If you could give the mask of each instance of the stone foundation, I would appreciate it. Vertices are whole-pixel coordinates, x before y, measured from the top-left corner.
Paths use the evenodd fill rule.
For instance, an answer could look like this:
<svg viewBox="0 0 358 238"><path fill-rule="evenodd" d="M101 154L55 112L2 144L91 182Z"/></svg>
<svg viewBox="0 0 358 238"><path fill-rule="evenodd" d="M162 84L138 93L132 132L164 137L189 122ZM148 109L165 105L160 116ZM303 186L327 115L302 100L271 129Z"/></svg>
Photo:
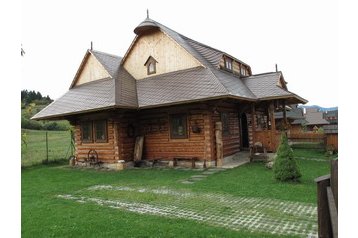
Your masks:
<svg viewBox="0 0 358 238"><path fill-rule="evenodd" d="M163 160L155 161L143 160L139 163L135 163L134 161L129 161L119 160L118 163L101 163L100 165L92 166L98 168L98 167L112 170L116 170L119 171L127 168L140 167L165 167L174 168L172 160L168 161L169 160ZM188 168L192 168L192 163L191 161L187 161L183 160L185 161L178 161L176 167ZM76 163L74 164L69 164L73 166L84 167L89 167L91 166L87 163L82 161L76 161ZM206 168L216 167L216 161L206 161ZM195 163L195 168L204 168L204 161L198 161L196 162Z"/></svg>

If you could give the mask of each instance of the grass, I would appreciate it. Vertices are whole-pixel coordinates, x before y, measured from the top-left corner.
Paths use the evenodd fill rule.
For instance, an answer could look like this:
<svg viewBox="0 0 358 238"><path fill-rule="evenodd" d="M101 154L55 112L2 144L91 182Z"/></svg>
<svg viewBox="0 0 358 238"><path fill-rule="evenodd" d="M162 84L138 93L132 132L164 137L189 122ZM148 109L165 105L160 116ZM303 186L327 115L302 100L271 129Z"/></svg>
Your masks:
<svg viewBox="0 0 358 238"><path fill-rule="evenodd" d="M32 130L22 129L21 135L25 134L25 139L22 135L21 147L21 163L22 167L30 166L40 164L47 158L46 145L46 131L38 130ZM70 131L47 131L48 135L48 159L50 163L57 160L62 160L67 159L66 156L69 156L70 142Z"/></svg>
<svg viewBox="0 0 358 238"><path fill-rule="evenodd" d="M56 198L60 194L85 194L87 188L96 185L107 185L149 188L159 188L164 187L176 190L199 193L203 192L207 193L226 194L234 196L277 199L312 204L316 204L316 186L313 179L329 172L329 165L327 157L322 153L312 154L312 150L296 150L295 155L302 158L304 153L308 158L317 157L325 159L325 161L319 161L298 159L302 175L301 183L282 183L274 181L272 171L267 169L260 163L253 163L211 175L204 180L188 185L177 182L199 173L194 170L154 169L132 169L119 172L109 172L70 168L66 165L44 165L22 169L22 237L29 237L278 237L270 234L244 231L235 231L190 220L134 213L124 210L111 208L90 203L82 203ZM149 194L139 198L127 193L120 193L127 198L143 202L158 202L161 198L165 203L168 197ZM118 194L106 191L97 194L98 196L115 198ZM203 209L205 209L205 204L201 204Z"/></svg>

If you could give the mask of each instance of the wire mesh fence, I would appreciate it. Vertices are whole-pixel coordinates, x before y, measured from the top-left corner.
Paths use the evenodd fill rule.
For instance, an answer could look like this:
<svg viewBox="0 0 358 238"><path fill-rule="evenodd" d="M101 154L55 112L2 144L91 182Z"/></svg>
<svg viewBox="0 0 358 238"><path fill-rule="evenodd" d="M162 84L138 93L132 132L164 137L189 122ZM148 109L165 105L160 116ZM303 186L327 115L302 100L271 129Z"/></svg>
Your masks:
<svg viewBox="0 0 358 238"><path fill-rule="evenodd" d="M32 130L22 129L21 134L21 166L24 167L30 166L43 163L49 163L61 160L65 160L69 158L74 153L73 136L71 131L50 131Z"/></svg>

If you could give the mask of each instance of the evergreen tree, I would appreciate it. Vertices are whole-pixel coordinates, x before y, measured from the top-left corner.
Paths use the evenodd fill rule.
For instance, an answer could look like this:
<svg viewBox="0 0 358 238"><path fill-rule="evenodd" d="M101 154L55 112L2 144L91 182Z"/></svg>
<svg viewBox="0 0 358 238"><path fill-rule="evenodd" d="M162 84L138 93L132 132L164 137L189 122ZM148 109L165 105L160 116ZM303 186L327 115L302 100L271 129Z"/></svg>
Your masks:
<svg viewBox="0 0 358 238"><path fill-rule="evenodd" d="M273 170L275 179L281 181L298 181L301 176L298 166L295 159L294 160L293 152L290 146L289 146L287 137L285 133L282 133L281 137L281 141L278 149L277 154L274 165L273 166Z"/></svg>

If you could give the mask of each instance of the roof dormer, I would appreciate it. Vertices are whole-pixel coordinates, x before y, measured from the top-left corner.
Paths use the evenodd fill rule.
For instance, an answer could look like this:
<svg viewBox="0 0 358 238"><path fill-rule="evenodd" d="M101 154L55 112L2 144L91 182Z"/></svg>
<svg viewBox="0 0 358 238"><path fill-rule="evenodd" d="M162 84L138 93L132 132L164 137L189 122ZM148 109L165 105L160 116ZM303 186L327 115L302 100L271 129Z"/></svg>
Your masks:
<svg viewBox="0 0 358 238"><path fill-rule="evenodd" d="M147 67L147 75L155 74L156 72L156 65L158 62L151 56L149 56L144 65L145 66Z"/></svg>

